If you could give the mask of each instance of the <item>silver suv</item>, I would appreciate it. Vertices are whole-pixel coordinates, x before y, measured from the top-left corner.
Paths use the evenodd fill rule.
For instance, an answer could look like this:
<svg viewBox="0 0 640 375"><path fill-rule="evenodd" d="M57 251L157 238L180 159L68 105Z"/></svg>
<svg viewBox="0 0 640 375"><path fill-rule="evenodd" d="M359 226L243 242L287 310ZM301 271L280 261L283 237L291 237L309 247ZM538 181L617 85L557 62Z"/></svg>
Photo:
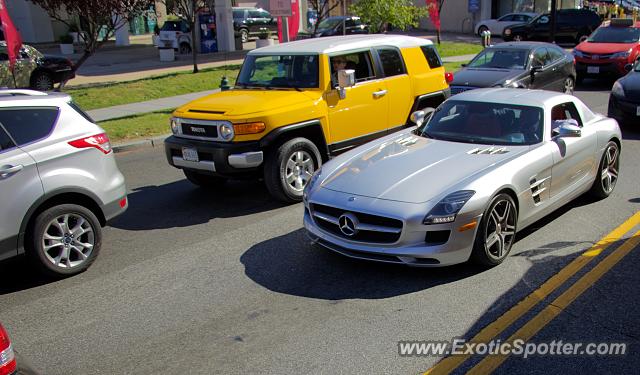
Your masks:
<svg viewBox="0 0 640 375"><path fill-rule="evenodd" d="M99 253L102 240L101 228L107 221L124 212L128 206L124 178L118 168L106 132L96 124L64 94L48 94L27 90L0 90L0 261L26 252L28 259L46 273L59 276L76 274L88 268Z"/></svg>

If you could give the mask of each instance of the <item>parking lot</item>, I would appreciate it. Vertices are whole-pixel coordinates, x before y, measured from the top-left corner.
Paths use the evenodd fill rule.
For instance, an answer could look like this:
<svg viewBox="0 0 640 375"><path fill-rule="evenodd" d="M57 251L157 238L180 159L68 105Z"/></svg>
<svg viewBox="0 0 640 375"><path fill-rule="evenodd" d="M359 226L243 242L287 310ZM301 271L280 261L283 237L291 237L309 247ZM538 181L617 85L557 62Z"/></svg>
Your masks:
<svg viewBox="0 0 640 375"><path fill-rule="evenodd" d="M361 374L421 373L436 365L442 356L401 357L398 353L398 341L421 340L448 341L455 337L472 338L563 269L637 212L640 204L640 176L636 173L640 160L640 128L623 127L621 176L611 197L598 202L582 197L519 234L509 258L501 265L485 271L469 264L437 269L421 269L357 261L311 246L302 227L303 204L285 205L274 202L261 182L233 181L220 191L208 191L188 183L180 171L167 165L162 146L117 153L117 162L127 181L130 209L105 229L100 257L90 269L75 277L54 281L36 276L20 259L0 264L0 300L2 323L11 334L14 347L38 370L45 374L180 373L208 374L267 373ZM496 372L509 373L526 368L528 373L636 372L639 365L640 309L639 277L640 248L635 248L535 334L533 342L628 342L627 356L508 358ZM514 323L501 327L498 337L506 339L551 304L639 228L634 221L615 243L529 308ZM587 80L575 93L594 111L606 113L609 85ZM453 368L455 373L469 370L483 359L478 355Z"/></svg>

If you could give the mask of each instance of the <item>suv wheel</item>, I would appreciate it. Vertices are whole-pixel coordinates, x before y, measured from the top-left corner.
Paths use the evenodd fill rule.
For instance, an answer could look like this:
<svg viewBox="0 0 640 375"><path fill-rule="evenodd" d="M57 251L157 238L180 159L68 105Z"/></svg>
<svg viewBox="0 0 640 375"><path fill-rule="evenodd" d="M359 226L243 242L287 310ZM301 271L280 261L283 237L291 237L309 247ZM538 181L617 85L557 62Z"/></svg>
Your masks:
<svg viewBox="0 0 640 375"><path fill-rule="evenodd" d="M43 91L51 91L54 86L54 82L52 78L48 73L44 72L37 72L31 79L31 87L36 90Z"/></svg>
<svg viewBox="0 0 640 375"><path fill-rule="evenodd" d="M309 140L305 138L294 138L284 143L270 153L265 164L264 177L267 188L274 197L285 202L298 202L302 200L303 191L315 171L321 166L322 160L317 147Z"/></svg>
<svg viewBox="0 0 640 375"><path fill-rule="evenodd" d="M182 54L190 54L192 51L191 46L186 42L181 42L179 46L179 53Z"/></svg>
<svg viewBox="0 0 640 375"><path fill-rule="evenodd" d="M222 187L225 183L227 179L217 176L207 175L192 171L188 170L183 170L186 177L190 182L194 184L202 187L213 188L218 188Z"/></svg>
<svg viewBox="0 0 640 375"><path fill-rule="evenodd" d="M482 36L483 32L490 30L485 26L483 25L478 28L478 36Z"/></svg>
<svg viewBox="0 0 640 375"><path fill-rule="evenodd" d="M45 210L37 216L31 231L27 234L29 239L27 253L30 260L37 264L44 273L55 276L67 276L76 274L86 270L93 262L101 249L101 226L93 212L85 207L73 204L62 204Z"/></svg>
<svg viewBox="0 0 640 375"><path fill-rule="evenodd" d="M247 29L240 29L240 33L241 41L244 43L248 42L249 38L249 33Z"/></svg>

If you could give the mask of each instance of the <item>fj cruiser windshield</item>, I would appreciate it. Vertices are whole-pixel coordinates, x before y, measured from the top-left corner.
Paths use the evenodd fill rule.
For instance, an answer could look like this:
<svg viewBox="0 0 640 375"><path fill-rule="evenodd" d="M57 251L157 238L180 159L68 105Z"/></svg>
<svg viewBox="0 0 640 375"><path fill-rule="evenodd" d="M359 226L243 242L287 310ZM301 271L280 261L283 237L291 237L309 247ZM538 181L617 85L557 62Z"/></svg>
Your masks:
<svg viewBox="0 0 640 375"><path fill-rule="evenodd" d="M318 65L319 55L250 55L246 57L240 72L235 86L241 88L252 88L256 87L271 88L315 88L319 87Z"/></svg>

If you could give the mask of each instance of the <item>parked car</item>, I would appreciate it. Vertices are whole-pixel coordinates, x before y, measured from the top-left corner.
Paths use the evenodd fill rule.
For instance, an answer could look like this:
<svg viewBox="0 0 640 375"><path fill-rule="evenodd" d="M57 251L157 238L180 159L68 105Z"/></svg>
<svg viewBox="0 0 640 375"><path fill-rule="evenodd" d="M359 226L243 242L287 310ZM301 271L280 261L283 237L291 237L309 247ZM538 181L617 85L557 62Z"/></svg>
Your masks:
<svg viewBox="0 0 640 375"><path fill-rule="evenodd" d="M158 47L172 48L177 50L181 54L188 54L192 52L191 31L189 24L183 20L179 20L177 21L165 21L160 31L159 38Z"/></svg>
<svg viewBox="0 0 640 375"><path fill-rule="evenodd" d="M315 33L312 30L308 32L299 32L296 39L305 39L317 37L344 35L343 30L343 24L346 31L346 35L361 34L369 34L369 29L368 25L364 24L359 17L351 16L335 16L333 17L328 17L320 22Z"/></svg>
<svg viewBox="0 0 640 375"><path fill-rule="evenodd" d="M74 65L68 58L46 55L44 55L31 46L24 44L20 51L20 55L16 62L14 73L12 74L9 68L9 60L7 50L6 42L0 41L0 87L11 88L31 88L42 91L48 91L53 89L55 83L69 80L75 77Z"/></svg>
<svg viewBox="0 0 640 375"><path fill-rule="evenodd" d="M475 29L476 35L481 35L485 31L490 31L492 35L501 36L505 27L529 22L533 18L538 15L535 13L525 13L510 13L502 16L496 19L490 19L482 20L476 23Z"/></svg>
<svg viewBox="0 0 640 375"><path fill-rule="evenodd" d="M587 76L596 77L609 76L617 78L627 74L626 66L635 62L640 55L640 20L634 23L632 19L615 19L606 22L592 33L585 41L576 46L573 50L576 62L577 80L580 81Z"/></svg>
<svg viewBox="0 0 640 375"><path fill-rule="evenodd" d="M417 108L435 107L450 95L442 63L433 44L426 39L397 35L380 35L373 39L364 34L297 41L253 50L248 53L240 70L234 89L212 94L188 103L175 111L171 120L172 136L164 140L168 163L183 170L188 180L198 185L215 187L229 178L245 176L263 177L271 194L278 199L291 202L301 200L303 188L322 163L337 154L405 126L410 113Z"/></svg>
<svg viewBox="0 0 640 375"><path fill-rule="evenodd" d="M7 332L0 322L0 375L37 375L37 373L28 365L24 359L20 357L18 353L14 348Z"/></svg>
<svg viewBox="0 0 640 375"><path fill-rule="evenodd" d="M25 253L30 261L42 271L51 275L64 276L75 274L89 267L100 251L102 238L101 228L109 220L122 213L128 207L124 178L118 169L105 131L98 126L65 94L49 94L28 90L2 90L0 94L0 261Z"/></svg>
<svg viewBox="0 0 640 375"><path fill-rule="evenodd" d="M542 89L572 93L574 88L576 75L573 56L554 44L539 42L511 42L499 44L486 48L482 51L460 70L456 72L455 76L450 85L452 95L471 89L487 87L509 87Z"/></svg>
<svg viewBox="0 0 640 375"><path fill-rule="evenodd" d="M610 95L608 105L608 116L612 117L618 120L621 124L625 123L637 125L640 123L640 60L636 60L635 64L629 73L625 76L617 80L613 85Z"/></svg>
<svg viewBox="0 0 640 375"><path fill-rule="evenodd" d="M236 36L239 35L243 43L248 41L250 36L258 36L263 30L267 30L271 32L277 32L277 20L267 11L261 8L241 7L232 7L233 21L233 25Z"/></svg>
<svg viewBox="0 0 640 375"><path fill-rule="evenodd" d="M557 11L555 41L567 41L579 43L582 37L590 35L600 24L601 20L597 13L587 9L561 9ZM550 36L550 14L546 13L534 18L528 23L506 27L503 32L502 37L504 41L539 40L544 41L548 41Z"/></svg>
<svg viewBox="0 0 640 375"><path fill-rule="evenodd" d="M614 189L619 173L621 134L616 121L594 113L576 97L548 91L490 88L464 92L445 101L426 122L424 111L412 115L418 127L403 130L360 147L333 159L316 172L307 186L304 196L304 225L312 241L328 249L354 258L426 267L451 265L471 260L485 266L498 265L508 256L517 233L569 201L589 191L597 198L607 197Z"/></svg>

